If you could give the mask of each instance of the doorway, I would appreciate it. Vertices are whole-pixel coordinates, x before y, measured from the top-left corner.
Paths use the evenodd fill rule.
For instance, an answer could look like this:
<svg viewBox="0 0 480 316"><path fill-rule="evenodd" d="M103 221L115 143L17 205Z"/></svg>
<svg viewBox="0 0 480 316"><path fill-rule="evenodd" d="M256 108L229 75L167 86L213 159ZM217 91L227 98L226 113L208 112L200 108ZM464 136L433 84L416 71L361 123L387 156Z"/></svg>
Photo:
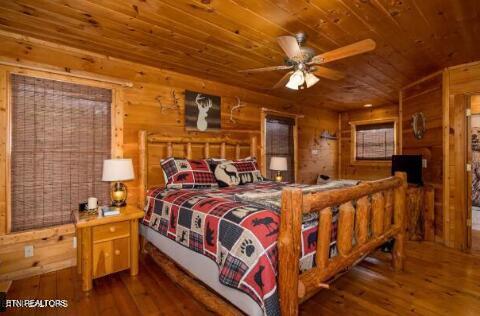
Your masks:
<svg viewBox="0 0 480 316"><path fill-rule="evenodd" d="M471 176L468 177L469 181L471 180L469 196L468 198L471 202L471 207L468 214L469 220L467 223L467 231L471 226L471 233L469 235L470 242L469 242L472 252L480 252L480 95L470 95L470 107L471 115L467 126L469 130L469 152L468 156L471 163Z"/></svg>

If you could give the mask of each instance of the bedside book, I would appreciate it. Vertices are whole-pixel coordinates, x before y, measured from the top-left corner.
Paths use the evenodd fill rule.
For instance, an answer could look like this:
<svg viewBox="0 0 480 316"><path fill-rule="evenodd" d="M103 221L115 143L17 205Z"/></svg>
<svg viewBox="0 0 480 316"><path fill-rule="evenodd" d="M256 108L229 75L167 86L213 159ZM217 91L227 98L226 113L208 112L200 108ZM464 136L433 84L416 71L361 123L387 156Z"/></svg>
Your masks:
<svg viewBox="0 0 480 316"><path fill-rule="evenodd" d="M105 206L107 207L101 207L102 215L105 217L111 216L120 215L120 208L116 207Z"/></svg>

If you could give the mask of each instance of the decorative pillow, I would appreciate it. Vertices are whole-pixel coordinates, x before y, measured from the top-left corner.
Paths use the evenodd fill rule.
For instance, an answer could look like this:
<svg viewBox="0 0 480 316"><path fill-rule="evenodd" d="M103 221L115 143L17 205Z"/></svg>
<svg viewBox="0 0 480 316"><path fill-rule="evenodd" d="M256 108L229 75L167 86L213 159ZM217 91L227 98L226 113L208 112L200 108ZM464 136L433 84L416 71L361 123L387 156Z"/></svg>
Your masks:
<svg viewBox="0 0 480 316"><path fill-rule="evenodd" d="M255 158L249 157L244 159L233 161L232 163L236 168L238 172L240 179L240 184L252 183L264 180L259 169Z"/></svg>
<svg viewBox="0 0 480 316"><path fill-rule="evenodd" d="M208 188L217 187L218 185L217 181L206 160L194 160L180 159L172 157L161 161L161 165L166 179L166 188Z"/></svg>
<svg viewBox="0 0 480 316"><path fill-rule="evenodd" d="M235 160L236 161L225 160L221 161L217 159L212 162L210 159L210 166L215 170L214 174L218 182L221 187L250 183L256 182L264 180L259 169L255 158L245 158L247 159Z"/></svg>
<svg viewBox="0 0 480 316"><path fill-rule="evenodd" d="M211 170L214 172L216 168L216 166L222 163L231 160L229 160L222 158L209 158L207 159L206 159L209 165Z"/></svg>
<svg viewBox="0 0 480 316"><path fill-rule="evenodd" d="M232 161L224 161L216 165L214 174L217 181L220 187L224 187L233 186L240 184L240 177L237 169Z"/></svg>

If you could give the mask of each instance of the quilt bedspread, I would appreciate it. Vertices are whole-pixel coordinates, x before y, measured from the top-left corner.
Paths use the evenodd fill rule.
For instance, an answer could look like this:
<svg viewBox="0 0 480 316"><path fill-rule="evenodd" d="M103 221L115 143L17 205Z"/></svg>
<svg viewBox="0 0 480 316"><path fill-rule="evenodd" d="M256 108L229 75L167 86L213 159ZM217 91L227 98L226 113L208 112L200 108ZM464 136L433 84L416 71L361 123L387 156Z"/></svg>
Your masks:
<svg viewBox="0 0 480 316"><path fill-rule="evenodd" d="M219 266L219 281L223 284L243 291L255 300L267 315L280 315L276 277L277 277L277 244L280 220L278 209L260 204L253 201L240 199L243 194L250 192L264 193L280 191L286 184L264 181L245 185L216 189L173 189L153 188L147 194L147 203L145 216L143 222L163 235L187 247L212 259ZM300 264L302 272L314 266L318 224L317 218L305 218L302 227L302 250ZM336 224L332 230L332 240L336 240ZM331 256L335 255L335 248L332 241ZM334 223L338 217L334 212Z"/></svg>

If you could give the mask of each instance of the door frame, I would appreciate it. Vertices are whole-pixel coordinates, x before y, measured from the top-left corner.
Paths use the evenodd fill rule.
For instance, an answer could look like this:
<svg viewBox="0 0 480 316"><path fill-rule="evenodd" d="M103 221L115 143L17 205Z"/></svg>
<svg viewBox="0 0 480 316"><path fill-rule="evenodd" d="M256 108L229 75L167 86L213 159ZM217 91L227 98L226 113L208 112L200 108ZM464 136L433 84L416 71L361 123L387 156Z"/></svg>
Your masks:
<svg viewBox="0 0 480 316"><path fill-rule="evenodd" d="M455 217L455 240L458 241L458 248L464 251L469 251L472 246L472 171L471 124L471 118L473 114L471 108L471 97L480 93L460 93L451 95L454 103L453 120L453 124L455 148L455 153L453 159L455 165L454 174L455 189L456 191L454 201L455 208L457 211Z"/></svg>
<svg viewBox="0 0 480 316"><path fill-rule="evenodd" d="M262 108L261 113L261 160L261 169L262 175L266 175L267 166L266 155L266 121L267 115L274 115L274 116L290 118L294 120L293 134L294 164L294 180L296 184L298 181L298 119L304 117L301 115L269 109L267 108Z"/></svg>
<svg viewBox="0 0 480 316"><path fill-rule="evenodd" d="M473 222L472 215L473 217L472 200L473 190L472 186L473 176L472 177L473 168L471 172L467 172L467 221L466 225L467 231L467 249L472 249L472 238ZM480 116L480 109L473 109L472 104L472 98L475 96L480 99L480 94L474 93L468 95L468 109L470 110L470 114L467 118L467 164L473 165L472 162L473 154L471 138L472 140L472 125L471 121L473 116Z"/></svg>

